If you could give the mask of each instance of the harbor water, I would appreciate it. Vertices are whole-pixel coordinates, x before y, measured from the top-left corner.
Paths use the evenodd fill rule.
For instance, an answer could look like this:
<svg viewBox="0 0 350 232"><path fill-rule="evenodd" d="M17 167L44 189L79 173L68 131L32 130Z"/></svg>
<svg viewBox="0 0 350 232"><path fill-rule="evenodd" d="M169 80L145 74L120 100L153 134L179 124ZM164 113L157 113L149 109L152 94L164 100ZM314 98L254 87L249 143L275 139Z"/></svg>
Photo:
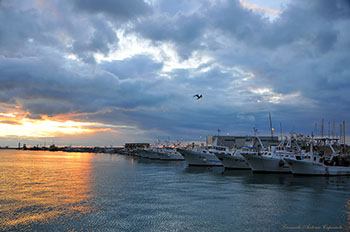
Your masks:
<svg viewBox="0 0 350 232"><path fill-rule="evenodd" d="M222 168L211 168L187 167L186 162L176 162L156 161L114 154L72 153L41 151L0 150L0 231L269 231L347 231L350 225L350 176L336 177L294 176L290 174L254 174L247 170L235 170L223 172Z"/></svg>

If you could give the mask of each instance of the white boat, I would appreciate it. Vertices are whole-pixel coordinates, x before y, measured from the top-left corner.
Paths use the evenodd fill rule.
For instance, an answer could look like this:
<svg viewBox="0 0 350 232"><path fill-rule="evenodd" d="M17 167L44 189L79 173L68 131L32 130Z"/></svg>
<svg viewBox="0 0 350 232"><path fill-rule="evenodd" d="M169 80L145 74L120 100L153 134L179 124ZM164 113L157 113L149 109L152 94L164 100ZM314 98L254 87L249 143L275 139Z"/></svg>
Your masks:
<svg viewBox="0 0 350 232"><path fill-rule="evenodd" d="M240 153L240 150L237 150L233 152L223 153L214 153L221 162L226 169L251 169L248 163L245 159Z"/></svg>
<svg viewBox="0 0 350 232"><path fill-rule="evenodd" d="M156 151L157 148L153 148L149 149L150 148L145 148L143 149L137 149L137 153L138 153L140 157L145 158L152 159L156 160L154 159L160 159L160 158L157 152Z"/></svg>
<svg viewBox="0 0 350 232"><path fill-rule="evenodd" d="M291 170L293 174L298 175L316 175L331 176L350 175L350 167L348 161L340 162L339 156L341 156L340 152L336 152L333 148L331 144L329 143L332 153L330 156L321 156L313 151L313 145L310 146L310 152L308 156L296 156L296 159L284 158L284 160L288 163ZM349 156L349 154L346 155Z"/></svg>
<svg viewBox="0 0 350 232"><path fill-rule="evenodd" d="M295 159L295 152L286 150L282 143L278 147L273 147L269 150L265 149L258 136L256 136L252 143L252 146L246 146L242 148L241 154L245 159L248 163L253 172L263 172L286 173L292 173L288 165L283 159L286 158ZM258 145L257 147L253 145Z"/></svg>
<svg viewBox="0 0 350 232"><path fill-rule="evenodd" d="M173 161L183 161L185 160L183 156L178 152L177 153L176 149L166 147L166 148L157 149L155 152L158 154L160 160Z"/></svg>
<svg viewBox="0 0 350 232"><path fill-rule="evenodd" d="M201 148L189 149L177 148L177 151L184 157L187 162L189 166L224 166L216 156L214 152L218 152L222 151L222 147L218 147L212 146L213 147L205 148ZM226 146L225 149L227 149Z"/></svg>
<svg viewBox="0 0 350 232"><path fill-rule="evenodd" d="M144 158L148 158L148 151L147 153L145 149L137 148L137 153L136 151L137 156Z"/></svg>
<svg viewBox="0 0 350 232"><path fill-rule="evenodd" d="M267 172L286 173L291 173L291 171L287 163L283 161L284 156L285 157L293 157L294 155L283 154L279 154L271 151L265 151L261 152L258 152L254 154L248 154L246 153L242 154L243 156L247 161L253 172Z"/></svg>

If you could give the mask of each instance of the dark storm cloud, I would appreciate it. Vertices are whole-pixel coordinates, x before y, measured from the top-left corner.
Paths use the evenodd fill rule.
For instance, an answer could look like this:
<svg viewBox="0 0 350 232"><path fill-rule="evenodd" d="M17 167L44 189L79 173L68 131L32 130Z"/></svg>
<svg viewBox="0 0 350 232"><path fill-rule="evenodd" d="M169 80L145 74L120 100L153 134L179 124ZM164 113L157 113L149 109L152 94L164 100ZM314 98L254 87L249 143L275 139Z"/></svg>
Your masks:
<svg viewBox="0 0 350 232"><path fill-rule="evenodd" d="M321 16L324 17L328 18L329 20L338 19L348 19L349 17L350 2L346 0L337 0L333 1L314 1L306 2L304 1L305 6L310 8L312 11Z"/></svg>
<svg viewBox="0 0 350 232"><path fill-rule="evenodd" d="M106 13L114 17L119 20L128 20L135 17L149 13L151 11L151 7L146 3L142 0L127 0L129 1L121 0L102 0L98 1L90 0L73 0L73 4L75 4L76 8L92 13Z"/></svg>
<svg viewBox="0 0 350 232"><path fill-rule="evenodd" d="M118 43L118 39L114 27L110 21L103 16L99 15L91 16L77 16L69 4L59 4L66 2L48 1L49 2L39 1L34 2L30 1L25 4L21 4L21 1L4 1L3 5L0 9L0 20L7 23L0 24L0 51L2 55L11 56L28 56L36 55L37 49L41 50L45 49L56 49L63 53L67 54L71 53L74 54L83 61L87 63L96 63L93 53L99 53L107 55L111 49L117 47Z"/></svg>
<svg viewBox="0 0 350 232"><path fill-rule="evenodd" d="M155 137L157 133L174 137L184 135L195 137L199 134L213 134L218 129L245 132L254 127L268 128L268 112L272 112L274 119L285 123L287 128L306 128L320 117L329 117L339 121L350 116L349 101L350 84L349 79L350 19L349 1L291 1L273 21L244 7L237 1L153 1L149 4L142 0L122 1L105 0L101 1L0 1L0 49L0 102L18 105L32 113L31 118L43 114L50 116L71 113L90 114L81 116L88 120L109 123L133 125ZM131 35L149 41L154 49L164 49L155 57L141 49L137 55L120 60L118 50L121 39L117 35L117 30L122 30L125 36ZM181 61L188 61L201 55L211 57L207 62L164 71L168 57L166 53L172 48L176 49ZM119 60L102 61L96 60L96 54L108 57L112 52ZM192 96L197 93L203 94L203 99L197 101Z"/></svg>
<svg viewBox="0 0 350 232"><path fill-rule="evenodd" d="M242 41L247 44L267 48L274 49L280 46L285 46L292 43L298 42L309 43L308 46L312 46L315 41L317 46L321 45L321 50L329 51L323 48L326 44L331 48L337 39L337 31L335 27L338 20L348 20L349 16L349 5L348 1L338 0L336 1L292 1L279 17L271 23L267 18L263 18L249 10L244 9L237 1L226 1L207 11L207 18L210 26L223 32L228 33L236 39Z"/></svg>
<svg viewBox="0 0 350 232"><path fill-rule="evenodd" d="M263 18L249 10L243 8L238 1L223 1L214 5L204 4L192 14L185 14L179 10L175 14L159 13L139 22L134 29L146 37L156 41L171 41L179 45L193 42L201 38L201 43L206 43L205 39L202 38L203 34L227 33L236 39L255 46L259 46L269 48L275 48L279 46L289 44L298 41L311 41L316 42L316 46L320 46L320 50L329 50L323 47L328 43L331 48L337 37L337 32L333 28L335 21L348 19L349 15L349 1L338 0L336 1L314 1L310 2L300 1L293 1L278 18L274 22L270 22L267 18Z"/></svg>
<svg viewBox="0 0 350 232"><path fill-rule="evenodd" d="M116 46L118 42L118 39L114 28L106 22L104 18L99 17L91 21L93 28L93 32L89 33L85 39L81 38L75 39L72 45L72 52L75 54L85 62L88 63L95 63L94 53L100 53L104 55L108 55L110 50L113 45Z"/></svg>
<svg viewBox="0 0 350 232"><path fill-rule="evenodd" d="M161 42L173 42L176 47L178 52L182 57L187 58L190 56L191 52L195 50L200 48L200 42L197 40L202 37L205 26L205 19L199 14L187 15L180 13L171 16L165 13L163 14L158 14L147 18L135 24L134 30L139 34L146 38L151 39L154 43Z"/></svg>
<svg viewBox="0 0 350 232"><path fill-rule="evenodd" d="M137 78L150 79L156 78L161 70L164 64L151 60L149 56L143 55L138 55L124 60L108 62L101 63L100 67L114 74L121 79Z"/></svg>
<svg viewBox="0 0 350 232"><path fill-rule="evenodd" d="M94 112L113 107L133 108L144 105L156 105L162 100L154 101L159 97L150 92L144 91L136 84L125 82L121 83L116 76L108 72L101 70L96 70L93 72L85 67L81 66L77 63L74 69L67 69L63 60L59 59L47 59L29 58L25 59L9 58L0 58L0 68L1 72L0 85L2 96L4 96L3 102L16 102L33 114L46 114L51 116L59 114L71 113ZM146 84L143 88L147 88Z"/></svg>
<svg viewBox="0 0 350 232"><path fill-rule="evenodd" d="M43 27L39 24L39 20L40 20L36 11L32 10L21 11L11 6L0 6L0 21L4 23L0 23L0 51L2 55L10 55L15 54L20 52L23 47L29 45L29 38L34 39L42 43L48 40L47 36L37 32L43 31Z"/></svg>

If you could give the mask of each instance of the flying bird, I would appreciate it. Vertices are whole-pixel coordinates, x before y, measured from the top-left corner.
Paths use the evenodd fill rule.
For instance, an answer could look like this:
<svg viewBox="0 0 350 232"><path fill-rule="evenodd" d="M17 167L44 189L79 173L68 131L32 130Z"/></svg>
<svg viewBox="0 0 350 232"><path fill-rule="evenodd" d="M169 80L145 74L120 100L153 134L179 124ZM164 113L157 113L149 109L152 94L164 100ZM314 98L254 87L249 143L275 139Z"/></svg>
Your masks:
<svg viewBox="0 0 350 232"><path fill-rule="evenodd" d="M201 97L202 99L202 95L197 94L192 97L195 97L197 98L198 101Z"/></svg>

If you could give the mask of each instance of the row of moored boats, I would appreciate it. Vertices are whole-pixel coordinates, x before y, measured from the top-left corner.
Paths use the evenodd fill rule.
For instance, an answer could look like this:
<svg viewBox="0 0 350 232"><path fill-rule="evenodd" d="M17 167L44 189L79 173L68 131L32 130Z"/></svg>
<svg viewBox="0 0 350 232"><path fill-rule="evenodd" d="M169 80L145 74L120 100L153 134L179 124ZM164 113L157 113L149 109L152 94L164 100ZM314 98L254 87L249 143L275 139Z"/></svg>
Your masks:
<svg viewBox="0 0 350 232"><path fill-rule="evenodd" d="M333 147L342 147L337 144L337 140L325 138L319 139L310 139L307 143L306 149L301 149L296 139L292 136L286 139L276 146L269 146L265 147L258 136L254 136L246 146L238 149L230 149L224 146L219 146L216 141L211 146L184 148L158 147L139 149L133 154L143 158L173 161L185 161L191 166L222 166L228 169L250 169L254 172L277 173L290 173L302 175L323 175L327 176L336 175L350 175L350 154L345 152L345 147L336 151Z"/></svg>

